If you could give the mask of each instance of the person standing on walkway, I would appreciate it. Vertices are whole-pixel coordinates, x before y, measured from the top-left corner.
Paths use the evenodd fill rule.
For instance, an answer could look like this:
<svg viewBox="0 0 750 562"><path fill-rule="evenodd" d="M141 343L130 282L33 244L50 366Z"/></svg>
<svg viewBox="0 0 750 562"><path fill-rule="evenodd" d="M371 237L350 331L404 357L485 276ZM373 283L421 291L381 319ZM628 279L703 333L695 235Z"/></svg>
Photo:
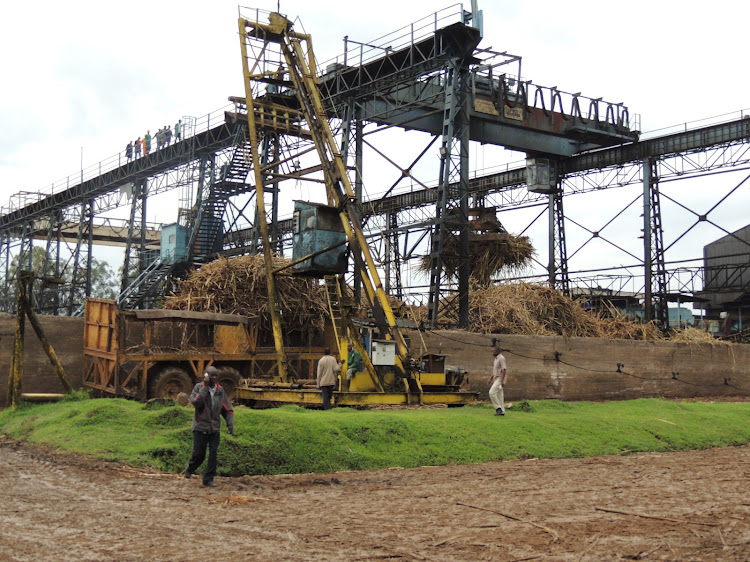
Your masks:
<svg viewBox="0 0 750 562"><path fill-rule="evenodd" d="M214 366L210 366L205 369L204 381L195 385L190 397L190 401L195 407L194 417L192 426L193 432L193 449L190 461L184 472L185 478L191 478L205 459L207 446L209 451L208 461L203 476L203 485L209 487L215 487L214 478L217 471L217 460L220 441L221 415L225 418L228 434L232 436L234 428L234 415L231 403L223 388L217 383L218 371Z"/></svg>
<svg viewBox="0 0 750 562"><path fill-rule="evenodd" d="M150 153L151 145L151 140L152 138L150 134L150 130L147 130L147 132L144 138L144 156Z"/></svg>
<svg viewBox="0 0 750 562"><path fill-rule="evenodd" d="M496 416L505 416L504 397L504 389L507 369L505 357L502 355L499 346L494 346L492 353L494 358L492 375L488 378L488 385L490 385L489 396L495 411Z"/></svg>
<svg viewBox="0 0 750 562"><path fill-rule="evenodd" d="M182 130L182 126L181 119L175 124L174 128L175 142L179 142L181 139Z"/></svg>
<svg viewBox="0 0 750 562"><path fill-rule="evenodd" d="M132 141L129 141L126 147L126 157L129 162L133 157L133 145Z"/></svg>
<svg viewBox="0 0 750 562"><path fill-rule="evenodd" d="M330 348L326 347L322 358L318 361L317 376L317 385L320 389L322 393L323 407L325 411L331 409L331 399L333 394L333 390L337 379L337 375L341 370L341 365L339 361L330 355Z"/></svg>
<svg viewBox="0 0 750 562"><path fill-rule="evenodd" d="M138 137L134 144L135 156L135 158L139 158L141 154L142 142L140 137Z"/></svg>

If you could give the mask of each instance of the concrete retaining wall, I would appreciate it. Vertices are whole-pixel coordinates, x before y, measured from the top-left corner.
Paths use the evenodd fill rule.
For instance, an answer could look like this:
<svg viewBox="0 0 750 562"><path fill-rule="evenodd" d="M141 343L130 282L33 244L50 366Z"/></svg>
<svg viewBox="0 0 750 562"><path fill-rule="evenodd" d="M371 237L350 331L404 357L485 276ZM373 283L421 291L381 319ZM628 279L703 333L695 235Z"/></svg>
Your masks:
<svg viewBox="0 0 750 562"><path fill-rule="evenodd" d="M492 366L491 348L493 337L497 337L509 365L505 400L558 398L564 400L604 400L655 397L685 398L707 396L750 396L750 345L679 344L666 342L650 342L540 336L484 335L453 330L421 334L431 352L448 354L447 363L464 367L469 371L471 389L480 392L483 399L487 399L487 382ZM83 353L83 318L41 316L41 321L72 385L77 388L82 385ZM23 392L55 393L63 390L31 327L27 321L25 346ZM6 404L7 383L14 338L15 316L0 313L0 408ZM411 335L413 351L419 353L421 345L420 334L414 331Z"/></svg>
<svg viewBox="0 0 750 562"><path fill-rule="evenodd" d="M65 371L66 377L74 388L82 387L83 365L83 317L73 317L39 316L40 322ZM21 392L38 393L63 393L64 389L54 372L47 356L44 352L38 339L28 319L25 324L24 352L24 372ZM14 315L0 313L0 408L5 407L7 399L8 379L15 336L16 320Z"/></svg>
<svg viewBox="0 0 750 562"><path fill-rule="evenodd" d="M455 331L442 331L423 335L430 351L448 354L447 363L464 367L469 371L471 389L480 392L483 399L487 399L487 381L492 369L492 338L497 337L508 365L505 395L507 401L525 399L602 400L660 397L679 398L709 396L750 396L750 345L723 345L611 340L588 338L567 338L551 336L484 335ZM419 350L419 336L414 332L411 343Z"/></svg>

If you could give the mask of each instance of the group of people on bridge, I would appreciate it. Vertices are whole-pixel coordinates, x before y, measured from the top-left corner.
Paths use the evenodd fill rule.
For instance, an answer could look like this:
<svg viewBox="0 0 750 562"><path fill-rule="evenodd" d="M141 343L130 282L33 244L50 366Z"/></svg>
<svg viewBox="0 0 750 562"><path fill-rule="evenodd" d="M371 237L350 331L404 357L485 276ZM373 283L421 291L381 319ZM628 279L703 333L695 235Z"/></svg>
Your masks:
<svg viewBox="0 0 750 562"><path fill-rule="evenodd" d="M152 137L149 129L143 138L139 137L134 141L129 141L125 150L126 156L128 161L135 158L148 155L151 151L151 145ZM173 135L176 143L182 139L183 128L181 118L174 126L174 134L171 127L166 125L155 133L156 149L159 150L171 144Z"/></svg>

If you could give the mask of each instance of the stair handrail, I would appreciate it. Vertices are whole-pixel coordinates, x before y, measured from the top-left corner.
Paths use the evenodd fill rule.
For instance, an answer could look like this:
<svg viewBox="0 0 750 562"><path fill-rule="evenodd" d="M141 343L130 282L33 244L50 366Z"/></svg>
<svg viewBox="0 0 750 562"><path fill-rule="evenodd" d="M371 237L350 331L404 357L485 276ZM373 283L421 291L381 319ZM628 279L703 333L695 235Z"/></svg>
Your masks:
<svg viewBox="0 0 750 562"><path fill-rule="evenodd" d="M171 250L161 255L151 262L118 297L117 301L118 307L125 303L128 298L140 288L151 275L151 273L165 263L171 254Z"/></svg>

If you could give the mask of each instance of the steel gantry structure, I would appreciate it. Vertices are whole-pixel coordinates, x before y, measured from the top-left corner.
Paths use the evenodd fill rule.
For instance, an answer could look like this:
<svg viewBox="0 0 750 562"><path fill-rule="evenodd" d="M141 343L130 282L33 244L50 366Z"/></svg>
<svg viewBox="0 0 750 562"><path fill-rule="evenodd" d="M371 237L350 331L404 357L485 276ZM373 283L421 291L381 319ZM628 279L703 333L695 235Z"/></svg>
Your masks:
<svg viewBox="0 0 750 562"><path fill-rule="evenodd" d="M572 278L569 266L579 249L569 253L563 200L574 194L641 184L643 250L640 255L629 252L633 266L642 269L647 317L666 320L666 303L676 278L667 261L661 205L666 181L747 168L750 120L742 119L639 141L636 121L625 106L533 84L521 76L521 57L481 48L477 13L459 5L426 17L376 41L361 44L346 37L344 54L319 66L317 80L327 121L337 136L364 231L389 293L412 301L426 296L431 324L452 310L460 326L468 323L468 249L471 218L490 209L492 214L541 205L549 220L545 282L567 292L584 277ZM121 244L125 249L119 300L122 307L144 307L163 290L170 275L220 254L260 252L266 239L275 253L289 253L292 228L285 203L322 185L321 162L315 157L311 129L297 100L289 70L276 52L256 53L257 66L265 72L265 91L257 93L253 106L257 135L248 134L246 97L231 97L231 108L190 124L182 139L139 159L124 161L121 155L45 193L18 193L0 216L0 249L3 310L12 310L15 302L14 267L31 265L32 247L44 244L45 258L42 279L38 281L37 306L43 312L74 315L91 289L92 247L98 243ZM186 236L185 252L163 246L158 226L146 222L149 198L177 187L184 192L175 221ZM527 163L482 175L469 169L472 142L500 146L526 153ZM404 165L401 147L380 148L376 139L393 131L415 131L425 140ZM367 196L366 189L382 182L382 166L367 167L372 154L394 166L398 177L378 196ZM459 250L456 275L447 275L441 260L448 243ZM409 265L429 255L429 276L417 283ZM260 181L268 194L263 210L256 208L255 190ZM270 14L255 9L244 17L266 22ZM112 218L109 211L128 206L128 218ZM588 230L591 239L605 239L600 228ZM710 222L710 213L696 214L698 222Z"/></svg>

